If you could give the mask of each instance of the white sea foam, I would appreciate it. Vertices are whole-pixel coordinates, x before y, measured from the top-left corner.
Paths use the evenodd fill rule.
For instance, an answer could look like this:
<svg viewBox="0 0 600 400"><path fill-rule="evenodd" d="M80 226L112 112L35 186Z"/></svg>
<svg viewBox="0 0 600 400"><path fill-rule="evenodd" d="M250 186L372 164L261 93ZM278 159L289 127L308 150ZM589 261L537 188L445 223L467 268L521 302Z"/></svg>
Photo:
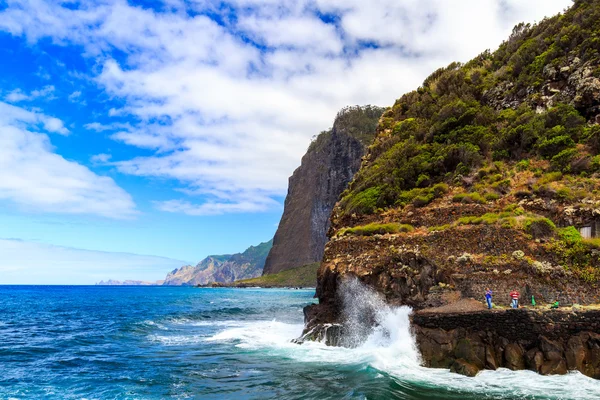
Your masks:
<svg viewBox="0 0 600 400"><path fill-rule="evenodd" d="M392 376L401 381L427 387L449 389L483 396L523 398L574 399L600 399L600 383L577 372L573 372L563 376L542 376L530 371L511 371L507 369L500 369L496 371L481 371L474 379L451 373L444 369L430 369L421 366L419 354L413 337L410 332L409 316L411 311L408 307L389 307L371 291L353 282L353 286L344 288L349 295L344 296L345 315L354 326L355 332L363 332L365 328L361 319L371 312L379 326L367 334L366 339L353 348L329 347L317 342L308 342L301 345L294 344L289 341L300 336L302 329L302 324L288 324L275 321L268 322L260 321L247 323L242 326L225 329L205 340L215 342L230 342L241 348L262 349L272 355L295 359L299 362L344 365L371 366Z"/></svg>

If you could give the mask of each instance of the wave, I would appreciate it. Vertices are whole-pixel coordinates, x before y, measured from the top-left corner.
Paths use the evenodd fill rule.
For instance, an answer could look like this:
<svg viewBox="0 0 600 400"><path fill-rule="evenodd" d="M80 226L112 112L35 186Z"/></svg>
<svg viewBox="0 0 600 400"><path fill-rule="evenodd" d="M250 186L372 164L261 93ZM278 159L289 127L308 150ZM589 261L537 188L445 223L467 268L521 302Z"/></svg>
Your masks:
<svg viewBox="0 0 600 400"><path fill-rule="evenodd" d="M291 324L274 321L256 321L225 329L205 339L209 342L233 343L236 347L262 351L271 356L289 358L301 363L353 366L360 369L373 368L388 375L403 387L417 387L421 390L433 389L451 394L463 394L467 397L538 399L600 399L600 383L576 371L566 375L542 376L530 371L512 371L504 368L494 371L483 371L473 378L462 376L443 369L433 369L422 367L415 340L411 333L409 317L412 310L407 307L390 307L368 289L354 284L353 288L346 288L347 298L344 314L356 332L365 332L364 321L359 320L371 311L377 323L353 348L332 347L316 342L306 342L301 345L291 343L291 339L299 337L303 328L303 324Z"/></svg>

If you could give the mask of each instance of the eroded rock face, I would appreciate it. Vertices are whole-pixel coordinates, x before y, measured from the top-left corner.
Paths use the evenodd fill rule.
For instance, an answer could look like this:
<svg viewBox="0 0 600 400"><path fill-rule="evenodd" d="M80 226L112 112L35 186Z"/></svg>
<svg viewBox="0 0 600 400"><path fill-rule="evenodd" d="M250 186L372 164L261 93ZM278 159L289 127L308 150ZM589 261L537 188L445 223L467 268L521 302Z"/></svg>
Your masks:
<svg viewBox="0 0 600 400"><path fill-rule="evenodd" d="M301 165L289 179L289 187L284 206L284 212L273 241L273 247L267 258L264 269L264 274L271 274L308 264L321 261L327 239L327 232L330 225L329 220L331 212L340 195L359 168L367 146L375 135L376 124L383 110L376 107L353 107L342 111L338 116L331 130L320 135L310 147L302 159Z"/></svg>
<svg viewBox="0 0 600 400"><path fill-rule="evenodd" d="M425 365L429 367L448 368L455 372L470 376L476 371L503 367L515 370L529 369L544 375L564 374L571 370L577 370L590 377L600 379L600 335L589 330L597 330L600 325L600 312L592 311L573 313L561 311L549 312L538 312L521 309L517 310L447 314L425 313L416 313L413 318L413 330Z"/></svg>

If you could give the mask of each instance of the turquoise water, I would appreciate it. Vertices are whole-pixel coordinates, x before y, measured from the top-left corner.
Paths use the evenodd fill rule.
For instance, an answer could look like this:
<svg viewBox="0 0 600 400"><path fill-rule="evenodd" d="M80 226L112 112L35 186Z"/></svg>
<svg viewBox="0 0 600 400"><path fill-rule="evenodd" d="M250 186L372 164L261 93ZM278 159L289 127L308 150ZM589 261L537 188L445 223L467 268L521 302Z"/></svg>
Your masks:
<svg viewBox="0 0 600 400"><path fill-rule="evenodd" d="M485 371L473 379L451 374L447 371L421 368L407 325L408 308L389 310L382 321L382 330L374 332L361 347L353 350L327 347L317 343L299 346L288 342L302 332L302 308L313 301L313 290L240 289L207 289L158 287L72 287L0 286L0 399L151 399L174 398L231 399L396 399L565 398L600 398L600 383L576 373L565 376L543 377L530 372Z"/></svg>

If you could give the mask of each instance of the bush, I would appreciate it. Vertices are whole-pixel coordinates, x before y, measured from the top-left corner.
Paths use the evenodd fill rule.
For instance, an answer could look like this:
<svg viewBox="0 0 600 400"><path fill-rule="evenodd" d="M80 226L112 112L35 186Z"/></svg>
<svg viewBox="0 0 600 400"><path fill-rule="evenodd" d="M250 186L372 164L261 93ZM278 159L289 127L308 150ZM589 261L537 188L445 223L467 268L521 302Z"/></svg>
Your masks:
<svg viewBox="0 0 600 400"><path fill-rule="evenodd" d="M546 158L551 158L559 153L564 150L574 147L575 143L573 139L569 136L565 135L560 135L562 136L557 136L550 139L544 139L538 146L538 150L541 155Z"/></svg>
<svg viewBox="0 0 600 400"><path fill-rule="evenodd" d="M353 196L349 194L349 199L347 203L347 207L346 209L348 213L356 212L364 214L369 214L373 213L377 205L378 200L381 192L378 187L371 187Z"/></svg>
<svg viewBox="0 0 600 400"><path fill-rule="evenodd" d="M556 155L551 159L551 165L553 169L565 172L569 172L570 170L571 163L579 154L578 150L574 148L569 148L571 149L566 149L562 151Z"/></svg>
<svg viewBox="0 0 600 400"><path fill-rule="evenodd" d="M563 176L561 172L557 171L558 172L551 172L547 174L546 174L539 179L537 183L541 185L550 183L556 181L561 180Z"/></svg>
<svg viewBox="0 0 600 400"><path fill-rule="evenodd" d="M432 197L426 196L416 196L412 201L413 206L417 207L417 208L426 206L427 205L433 200Z"/></svg>
<svg viewBox="0 0 600 400"><path fill-rule="evenodd" d="M487 201L494 201L499 199L500 197L498 194L490 192L489 192L484 195L484 196Z"/></svg>
<svg viewBox="0 0 600 400"><path fill-rule="evenodd" d="M548 219L543 217L537 218L529 218L524 221L523 226L525 230L535 238L544 238L552 236L556 232L556 227L554 223Z"/></svg>
<svg viewBox="0 0 600 400"><path fill-rule="evenodd" d="M456 203L465 203L469 204L472 203L485 204L487 200L478 193L476 192L474 193L461 193L454 195L452 201Z"/></svg>
<svg viewBox="0 0 600 400"><path fill-rule="evenodd" d="M580 233L575 227L571 226L567 227L558 229L558 234L561 240L562 240L571 245L582 241L582 237Z"/></svg>

